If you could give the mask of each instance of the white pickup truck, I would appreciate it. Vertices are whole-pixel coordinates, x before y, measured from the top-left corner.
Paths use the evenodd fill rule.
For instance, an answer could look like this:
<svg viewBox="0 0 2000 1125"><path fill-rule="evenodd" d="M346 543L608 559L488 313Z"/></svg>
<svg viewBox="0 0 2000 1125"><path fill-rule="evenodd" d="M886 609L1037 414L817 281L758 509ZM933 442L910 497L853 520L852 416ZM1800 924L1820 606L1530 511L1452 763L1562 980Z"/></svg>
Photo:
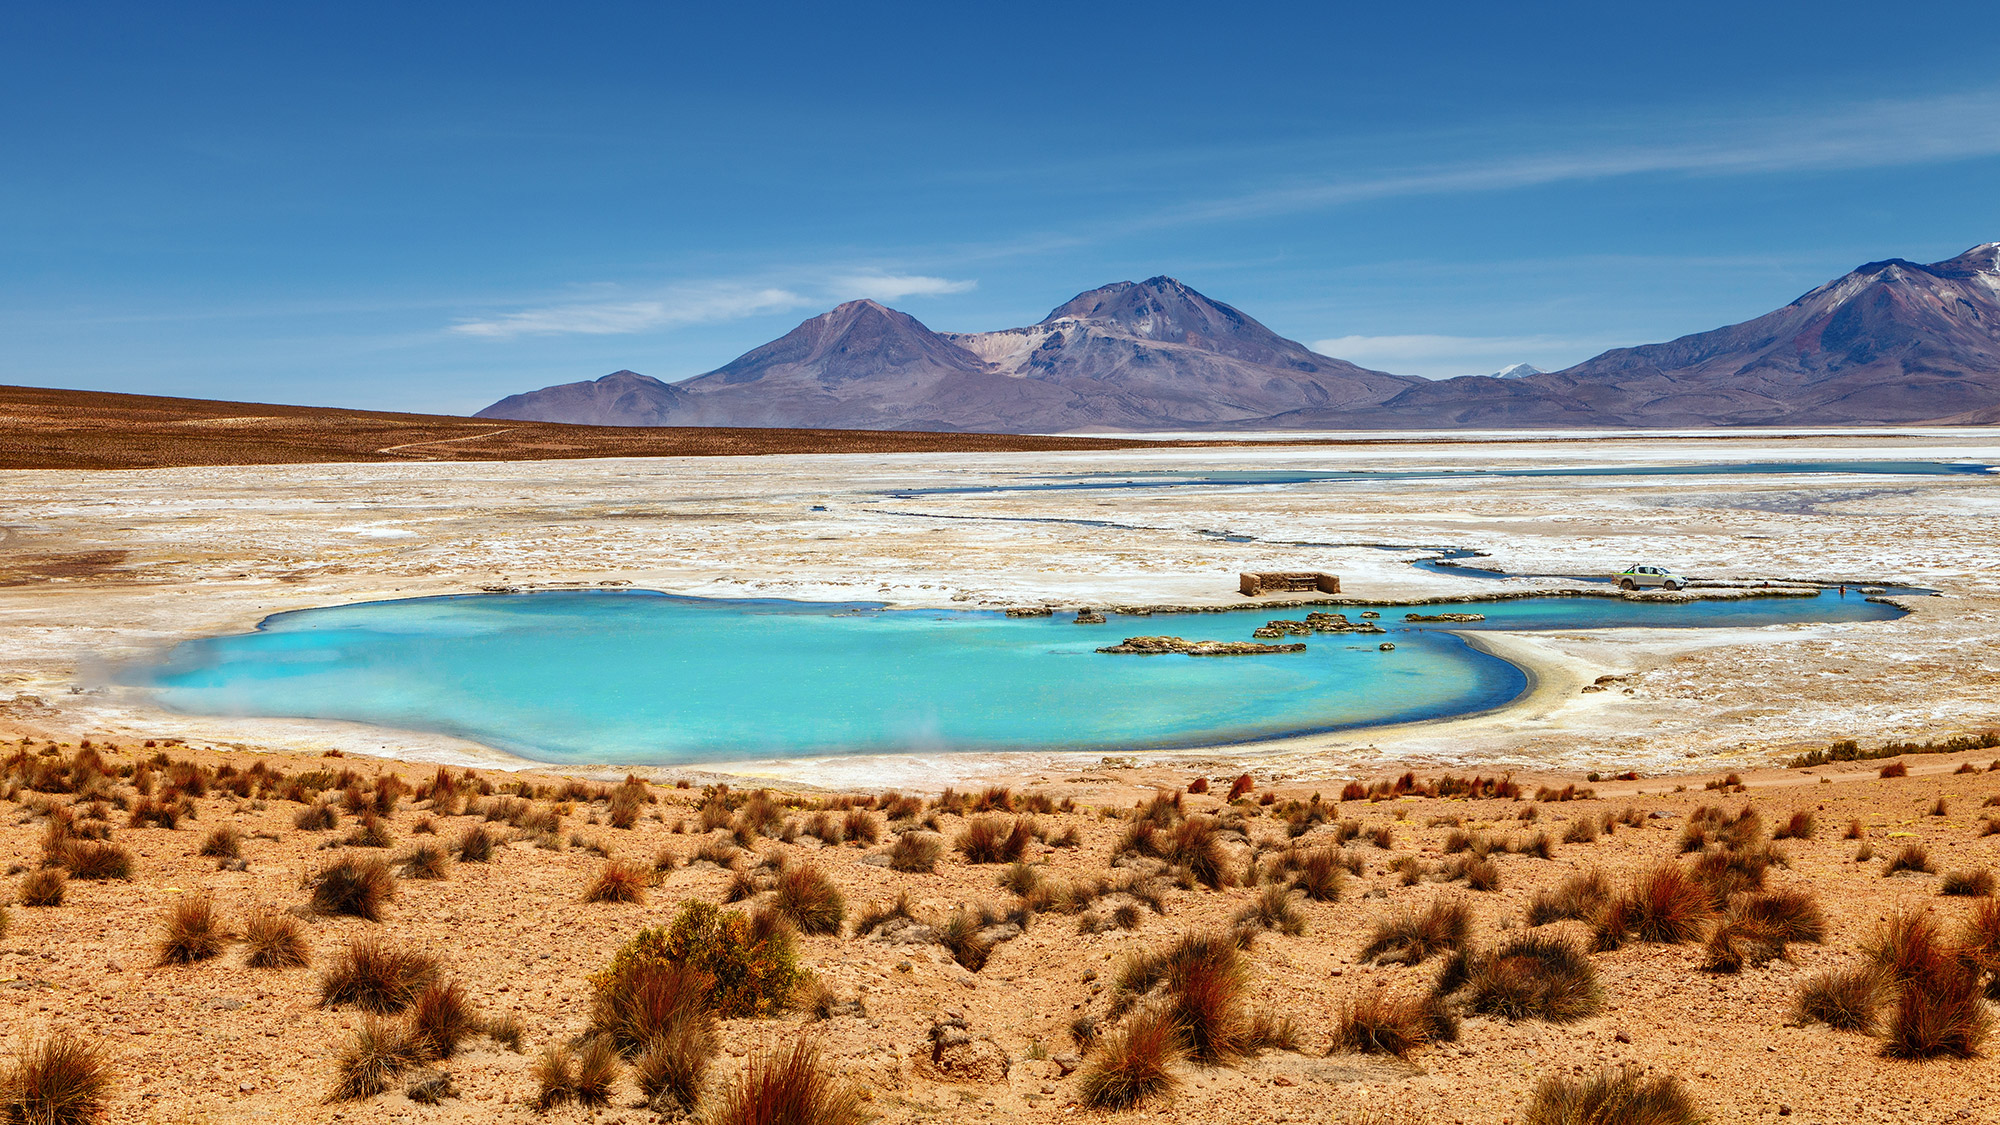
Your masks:
<svg viewBox="0 0 2000 1125"><path fill-rule="evenodd" d="M1624 590L1634 590L1644 588L1658 588L1670 591L1678 590L1687 585L1687 580L1665 568L1656 566L1635 564L1614 576L1620 588Z"/></svg>

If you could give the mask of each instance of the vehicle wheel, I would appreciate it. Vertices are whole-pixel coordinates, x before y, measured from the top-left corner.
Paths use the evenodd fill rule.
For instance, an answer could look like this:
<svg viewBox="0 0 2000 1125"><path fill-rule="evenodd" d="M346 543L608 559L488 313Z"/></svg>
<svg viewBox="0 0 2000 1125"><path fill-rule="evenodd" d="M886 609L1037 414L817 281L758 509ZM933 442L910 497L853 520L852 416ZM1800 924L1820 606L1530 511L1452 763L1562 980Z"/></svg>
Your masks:
<svg viewBox="0 0 2000 1125"><path fill-rule="evenodd" d="M1663 582L1663 588L1668 591L1676 591L1680 588L1678 583L1671 581Z"/></svg>
<svg viewBox="0 0 2000 1125"><path fill-rule="evenodd" d="M1619 584L1621 590L1632 591L1636 589L1635 583L1630 579L1622 579Z"/></svg>

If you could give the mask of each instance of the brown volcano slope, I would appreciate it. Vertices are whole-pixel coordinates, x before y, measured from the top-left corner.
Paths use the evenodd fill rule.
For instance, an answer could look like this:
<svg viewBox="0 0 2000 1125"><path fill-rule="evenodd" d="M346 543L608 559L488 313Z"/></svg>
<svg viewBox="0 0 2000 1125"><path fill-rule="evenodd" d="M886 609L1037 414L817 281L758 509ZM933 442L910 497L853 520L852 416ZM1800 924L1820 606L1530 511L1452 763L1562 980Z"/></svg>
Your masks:
<svg viewBox="0 0 2000 1125"><path fill-rule="evenodd" d="M220 401L0 385L0 469L111 469L295 463L414 461L498 461L608 457L707 456L791 453L1017 452L1104 449L1201 443L1132 441L1113 438L893 431L690 427L607 427Z"/></svg>

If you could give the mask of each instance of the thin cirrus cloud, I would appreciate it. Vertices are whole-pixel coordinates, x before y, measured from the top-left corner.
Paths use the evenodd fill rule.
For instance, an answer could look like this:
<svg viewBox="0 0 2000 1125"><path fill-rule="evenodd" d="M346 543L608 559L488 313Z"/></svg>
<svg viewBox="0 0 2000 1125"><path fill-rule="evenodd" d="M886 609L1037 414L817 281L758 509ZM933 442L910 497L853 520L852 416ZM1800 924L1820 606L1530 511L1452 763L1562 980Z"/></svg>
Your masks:
<svg viewBox="0 0 2000 1125"><path fill-rule="evenodd" d="M1325 179L1183 204L1131 220L1126 226L1138 228L1241 219L1311 211L1404 196L1505 191L1581 180L1652 175L1714 176L1917 165L2000 155L2000 88L1922 99L1856 103L1816 112L1683 127L1679 137L1666 127L1647 130L1662 138L1634 142L1582 143L1566 150L1529 153L1359 177Z"/></svg>
<svg viewBox="0 0 2000 1125"><path fill-rule="evenodd" d="M837 276L814 288L817 296L807 296L791 289L723 284L709 287L678 287L647 298L572 302L529 308L496 316L461 320L449 330L463 336L498 339L535 335L629 335L732 320L802 308L825 300L872 299L880 301L958 293L972 289L977 283L928 276L867 273Z"/></svg>
<svg viewBox="0 0 2000 1125"><path fill-rule="evenodd" d="M449 329L456 334L484 338L509 338L530 335L614 335L639 333L695 324L719 322L805 305L807 299L785 288L725 286L701 289L676 289L648 299L566 303L522 310L490 318L462 320Z"/></svg>
<svg viewBox="0 0 2000 1125"><path fill-rule="evenodd" d="M972 290L978 283L974 280L956 280L918 275L857 274L833 279L827 288L830 294L840 300L865 298L880 301L891 301L913 296L934 296L960 293Z"/></svg>

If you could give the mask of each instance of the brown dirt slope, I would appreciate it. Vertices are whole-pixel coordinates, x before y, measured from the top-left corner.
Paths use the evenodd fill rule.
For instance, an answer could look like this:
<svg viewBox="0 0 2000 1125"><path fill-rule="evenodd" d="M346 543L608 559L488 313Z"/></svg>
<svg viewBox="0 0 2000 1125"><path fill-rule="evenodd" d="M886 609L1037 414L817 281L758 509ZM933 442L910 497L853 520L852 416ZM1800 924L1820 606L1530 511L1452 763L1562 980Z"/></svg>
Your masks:
<svg viewBox="0 0 2000 1125"><path fill-rule="evenodd" d="M749 455L783 453L1025 452L1181 444L1102 438L952 433L688 427L635 428L589 426L235 402L0 385L0 469L116 469L255 464L398 461L496 461L610 457Z"/></svg>

